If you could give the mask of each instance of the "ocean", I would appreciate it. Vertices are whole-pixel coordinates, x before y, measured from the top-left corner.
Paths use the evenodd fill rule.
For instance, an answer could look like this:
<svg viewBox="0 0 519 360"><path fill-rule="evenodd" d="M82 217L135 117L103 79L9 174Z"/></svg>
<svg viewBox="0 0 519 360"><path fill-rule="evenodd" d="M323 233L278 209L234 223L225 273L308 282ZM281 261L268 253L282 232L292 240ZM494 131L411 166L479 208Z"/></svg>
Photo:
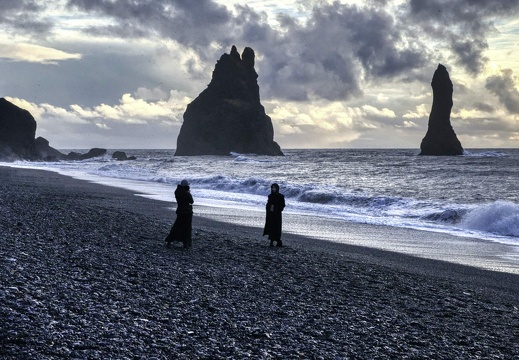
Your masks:
<svg viewBox="0 0 519 360"><path fill-rule="evenodd" d="M519 149L467 149L464 156L419 156L417 149L284 149L285 156L277 157L237 154L225 156L174 157L174 150L142 150L122 149L129 156L137 156L136 161L118 161L111 159L112 149L103 157L83 161L34 163L30 162L3 163L2 165L50 170L78 178L134 190L156 199L173 202L176 185L184 178L190 182L193 195L200 214L209 217L218 212L217 220L261 227L265 203L272 183L278 183L287 203L285 214L296 219L320 219L334 222L332 227L311 230L316 221L301 221L297 224L284 223L284 230L319 237L338 242L345 241L348 224L374 225L379 229L406 229L448 235L457 242L466 239L476 239L507 247L507 266L519 271L519 195L516 182L519 177ZM367 246L386 248L383 239L377 245L370 242ZM74 151L86 152L86 150L68 149L62 152ZM227 210L234 216L220 216ZM246 213L257 214L251 217L238 215ZM420 250L415 249L410 253L420 255Z"/></svg>

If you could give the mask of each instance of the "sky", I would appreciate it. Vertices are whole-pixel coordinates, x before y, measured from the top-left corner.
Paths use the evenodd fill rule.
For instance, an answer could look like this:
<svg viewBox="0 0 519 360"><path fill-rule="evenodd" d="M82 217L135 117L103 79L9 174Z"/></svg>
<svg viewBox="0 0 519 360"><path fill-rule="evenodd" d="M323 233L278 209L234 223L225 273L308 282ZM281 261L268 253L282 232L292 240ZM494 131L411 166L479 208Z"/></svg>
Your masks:
<svg viewBox="0 0 519 360"><path fill-rule="evenodd" d="M0 0L0 96L29 111L37 121L37 136L43 136L57 149L88 149L94 147L112 149L153 148L174 149L186 107L209 85L216 61L235 44L240 54L246 46L255 50L261 101L274 126L274 139L283 148L418 148L425 134L432 103L431 79L439 63L446 66L454 85L451 123L464 148L516 148L519 143L519 0L348 0L338 1L316 0L195 0Z"/></svg>

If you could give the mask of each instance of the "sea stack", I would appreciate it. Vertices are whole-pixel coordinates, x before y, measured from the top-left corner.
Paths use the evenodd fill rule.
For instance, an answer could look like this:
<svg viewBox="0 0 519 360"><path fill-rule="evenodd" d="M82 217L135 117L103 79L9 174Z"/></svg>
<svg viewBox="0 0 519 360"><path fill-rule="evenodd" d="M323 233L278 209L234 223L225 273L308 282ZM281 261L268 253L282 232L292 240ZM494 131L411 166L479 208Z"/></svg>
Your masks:
<svg viewBox="0 0 519 360"><path fill-rule="evenodd" d="M184 115L184 120L177 139L176 156L217 155L229 155L233 153L267 155L283 155L279 145L273 140L274 132L271 118L266 115L264 107L260 104L259 87L257 81L258 75L254 69L255 53L251 48L246 47L241 56L233 45L230 54L224 53L215 65L210 84L195 100L188 105Z"/></svg>
<svg viewBox="0 0 519 360"><path fill-rule="evenodd" d="M420 145L421 150L420 155L463 155L463 148L454 131L451 125L450 119L450 115L453 104L452 96L453 92L453 85L446 68L440 63L434 74L431 85L433 90L433 103L431 112L429 117L428 130Z"/></svg>

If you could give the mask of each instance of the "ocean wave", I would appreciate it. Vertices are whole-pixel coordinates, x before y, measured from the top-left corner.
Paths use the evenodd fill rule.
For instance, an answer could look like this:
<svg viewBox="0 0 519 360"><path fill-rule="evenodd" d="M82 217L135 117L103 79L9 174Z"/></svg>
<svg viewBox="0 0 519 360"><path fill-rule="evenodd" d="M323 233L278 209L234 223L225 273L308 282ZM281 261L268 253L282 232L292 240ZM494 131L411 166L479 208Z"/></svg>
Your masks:
<svg viewBox="0 0 519 360"><path fill-rule="evenodd" d="M254 154L249 155L245 155L233 153L230 154L235 157L234 158L233 162L252 163L266 163L274 161L271 159L259 157L258 155L252 155Z"/></svg>
<svg viewBox="0 0 519 360"><path fill-rule="evenodd" d="M506 157L510 155L508 154L503 152L497 151L488 151L476 152L464 150L463 156L470 157Z"/></svg>
<svg viewBox="0 0 519 360"><path fill-rule="evenodd" d="M459 226L469 230L483 231L498 235L507 236L519 237L519 205L511 202L503 201L497 201L495 202L479 206L469 211L466 215L460 222Z"/></svg>
<svg viewBox="0 0 519 360"><path fill-rule="evenodd" d="M279 184L282 192L288 200L302 203L340 206L363 213L371 211L378 212L392 210L412 209L417 207L413 200L400 197L396 197L372 195L360 191L340 189L332 186L327 188L310 184L297 184L280 182ZM197 187L212 190L265 196L270 193L271 180L258 177L254 177L241 179L232 178L222 175L208 177L195 179L190 179L193 188Z"/></svg>

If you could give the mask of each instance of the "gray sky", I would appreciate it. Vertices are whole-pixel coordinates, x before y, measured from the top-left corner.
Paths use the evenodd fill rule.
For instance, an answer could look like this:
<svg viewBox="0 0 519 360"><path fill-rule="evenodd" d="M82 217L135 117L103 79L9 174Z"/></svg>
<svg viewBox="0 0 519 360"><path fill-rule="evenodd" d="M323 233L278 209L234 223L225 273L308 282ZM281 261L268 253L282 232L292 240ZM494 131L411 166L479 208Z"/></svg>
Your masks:
<svg viewBox="0 0 519 360"><path fill-rule="evenodd" d="M55 148L174 148L185 108L209 84L216 61L235 44L240 52L247 46L254 49L262 104L273 121L276 140L282 148L418 148L425 133L432 100L431 79L439 62L446 66L454 83L454 105L450 120L464 148L518 147L519 141L519 0L498 1L490 0L362 0L327 1L323 0L278 1L170 0L0 0L0 96L30 111L38 122L37 136L44 136Z"/></svg>

